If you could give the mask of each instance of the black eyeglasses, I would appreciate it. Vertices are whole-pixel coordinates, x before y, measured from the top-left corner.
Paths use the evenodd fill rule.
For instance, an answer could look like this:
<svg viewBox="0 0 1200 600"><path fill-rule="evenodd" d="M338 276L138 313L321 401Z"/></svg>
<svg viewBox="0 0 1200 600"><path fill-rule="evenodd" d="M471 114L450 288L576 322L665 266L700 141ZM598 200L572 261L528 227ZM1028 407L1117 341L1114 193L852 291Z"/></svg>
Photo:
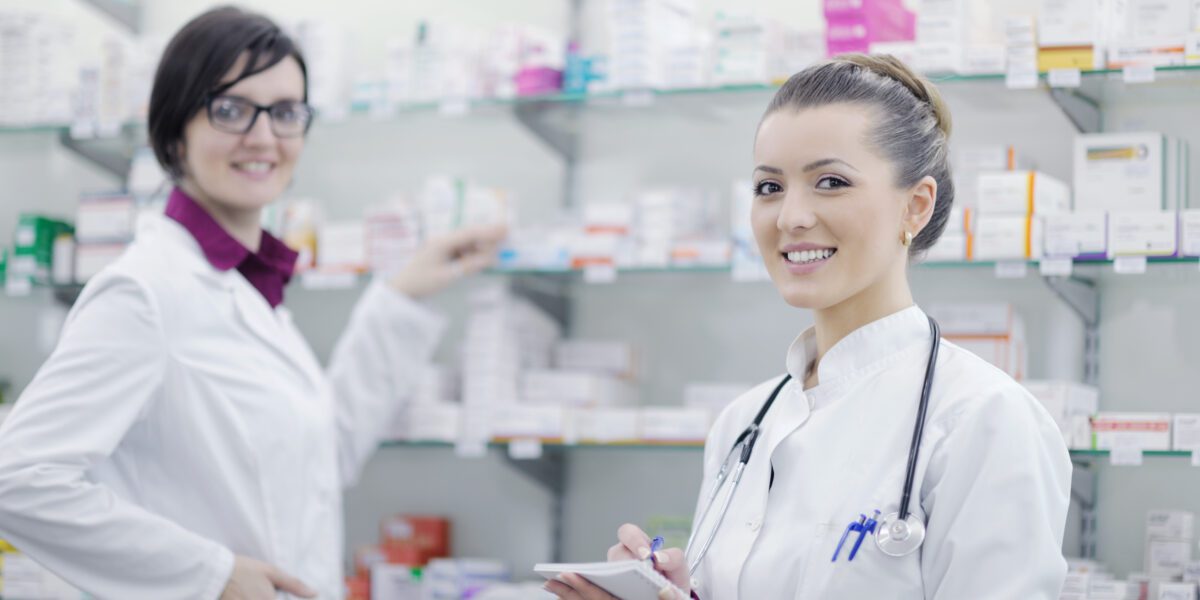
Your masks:
<svg viewBox="0 0 1200 600"><path fill-rule="evenodd" d="M253 127L260 113L268 113L271 129L277 137L284 138L305 135L315 116L315 110L305 102L284 100L267 106L259 105L247 99L235 96L212 96L207 103L207 113L210 123L217 130L240 135L249 132Z"/></svg>

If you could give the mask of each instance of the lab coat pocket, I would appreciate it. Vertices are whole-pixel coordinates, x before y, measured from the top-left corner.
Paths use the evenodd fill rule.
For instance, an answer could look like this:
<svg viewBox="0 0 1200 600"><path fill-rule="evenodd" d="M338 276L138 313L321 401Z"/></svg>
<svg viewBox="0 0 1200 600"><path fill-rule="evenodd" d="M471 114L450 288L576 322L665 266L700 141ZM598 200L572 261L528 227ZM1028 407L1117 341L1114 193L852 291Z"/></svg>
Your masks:
<svg viewBox="0 0 1200 600"><path fill-rule="evenodd" d="M817 538L812 559L808 567L797 598L847 598L920 597L919 551L904 557L891 557L881 552L876 543L877 521L898 509L903 477L903 473L879 479L844 501L843 505L835 510L823 534ZM923 518L918 506L912 509Z"/></svg>

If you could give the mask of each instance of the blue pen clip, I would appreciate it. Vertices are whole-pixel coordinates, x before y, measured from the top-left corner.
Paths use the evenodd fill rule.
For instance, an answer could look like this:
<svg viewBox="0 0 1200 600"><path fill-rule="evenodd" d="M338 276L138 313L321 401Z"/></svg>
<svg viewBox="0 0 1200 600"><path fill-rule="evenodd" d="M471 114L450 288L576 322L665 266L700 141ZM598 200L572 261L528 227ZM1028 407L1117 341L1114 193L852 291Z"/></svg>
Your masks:
<svg viewBox="0 0 1200 600"><path fill-rule="evenodd" d="M660 536L656 536L651 543L650 549L651 553L649 558L654 566L657 566L656 554L662 547L664 543L664 539Z"/></svg>
<svg viewBox="0 0 1200 600"><path fill-rule="evenodd" d="M868 518L864 515L860 515L860 518L863 519L863 525L860 531L859 537L849 555L847 560L853 561L866 535L875 533L878 523L877 519L881 513L876 509L873 517Z"/></svg>
<svg viewBox="0 0 1200 600"><path fill-rule="evenodd" d="M849 524L843 534L836 548L833 556L830 562L836 562L841 550L849 536L853 532L860 532L859 543L861 543L866 517L865 515L860 515L861 517L859 521L854 521ZM857 550L857 543L855 547Z"/></svg>

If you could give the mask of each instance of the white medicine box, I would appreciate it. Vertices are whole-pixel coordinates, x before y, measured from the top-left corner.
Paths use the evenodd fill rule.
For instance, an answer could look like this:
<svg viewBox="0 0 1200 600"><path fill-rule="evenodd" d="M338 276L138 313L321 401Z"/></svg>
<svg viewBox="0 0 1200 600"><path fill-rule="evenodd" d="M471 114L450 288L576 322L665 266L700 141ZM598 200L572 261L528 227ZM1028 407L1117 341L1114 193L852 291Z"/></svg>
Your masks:
<svg viewBox="0 0 1200 600"><path fill-rule="evenodd" d="M1108 240L1107 214L1102 212L1090 213L1067 213L1045 216L1043 222L1044 254L1049 257L1067 258L1072 257L1102 259L1107 256Z"/></svg>
<svg viewBox="0 0 1200 600"><path fill-rule="evenodd" d="M1080 212L1124 210L1157 210L1182 208L1186 203L1188 146L1184 141L1170 137L1158 132L1086 134L1076 136L1074 152L1075 211Z"/></svg>
<svg viewBox="0 0 1200 600"><path fill-rule="evenodd" d="M969 251L972 260L983 261L1036 259L1043 257L1042 217L1038 215L987 214L979 214L973 221L974 230Z"/></svg>
<svg viewBox="0 0 1200 600"><path fill-rule="evenodd" d="M1026 215L1037 214L1041 215L1067 212L1071 211L1071 195L1069 186L1060 180L1037 171L1007 171L1003 172L985 172L978 175L977 207L981 215Z"/></svg>
<svg viewBox="0 0 1200 600"><path fill-rule="evenodd" d="M1178 231L1178 216L1174 211L1160 210L1147 210L1143 211L1111 211L1108 216L1108 258L1122 256L1172 256L1176 254Z"/></svg>
<svg viewBox="0 0 1200 600"><path fill-rule="evenodd" d="M1175 539L1192 540L1195 536L1195 514L1189 511L1179 510L1155 509L1147 512L1146 523L1146 535L1148 539Z"/></svg>
<svg viewBox="0 0 1200 600"><path fill-rule="evenodd" d="M1174 416L1172 450L1200 452L1200 414L1192 413L1176 413Z"/></svg>

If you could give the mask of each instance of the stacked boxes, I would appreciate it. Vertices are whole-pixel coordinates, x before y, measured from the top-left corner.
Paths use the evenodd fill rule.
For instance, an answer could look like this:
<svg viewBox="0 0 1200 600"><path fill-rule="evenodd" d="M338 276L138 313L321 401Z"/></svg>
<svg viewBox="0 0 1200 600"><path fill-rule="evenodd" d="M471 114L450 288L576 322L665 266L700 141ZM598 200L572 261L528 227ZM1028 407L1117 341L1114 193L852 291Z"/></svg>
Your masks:
<svg viewBox="0 0 1200 600"><path fill-rule="evenodd" d="M1069 187L1064 183L1043 173L1031 171L981 173L978 178L977 215L975 219L973 258L979 260L1037 259L1043 257L1043 244L1042 229L1045 216L1071 212L1071 196Z"/></svg>
<svg viewBox="0 0 1200 600"><path fill-rule="evenodd" d="M868 53L872 43L889 42L914 39L916 24L916 15L907 10L900 0L824 0L824 11L826 23L826 41L828 56L834 56L845 53Z"/></svg>
<svg viewBox="0 0 1200 600"><path fill-rule="evenodd" d="M1026 371L1027 354L1025 346L1025 330L1023 321L1010 304L1000 303L966 303L962 304L937 304L929 306L927 312L941 324L943 338L979 356L1019 381L1023 379Z"/></svg>
<svg viewBox="0 0 1200 600"><path fill-rule="evenodd" d="M1091 448L1090 418L1099 411L1099 391L1095 387L1072 382L1060 381L1028 381L1023 384L1030 392L1048 411L1062 433L1068 448Z"/></svg>
<svg viewBox="0 0 1200 600"><path fill-rule="evenodd" d="M1043 0L1039 3L1037 24L1038 46L1038 70L1044 72L1056 69L1068 69L1091 70L1104 68L1106 55L1105 49L1106 36L1105 21L1107 0Z"/></svg>
<svg viewBox="0 0 1200 600"><path fill-rule="evenodd" d="M53 265L54 247L56 239L61 235L71 235L74 229L66 222L42 215L32 214L21 214L14 235L14 250L8 261L6 278L10 287L16 277L37 283L50 283Z"/></svg>
<svg viewBox="0 0 1200 600"><path fill-rule="evenodd" d="M1152 510L1147 514L1146 527L1145 566L1146 572L1153 577L1181 578L1187 565L1191 562L1192 548L1195 542L1194 514L1187 511L1161 510Z"/></svg>

